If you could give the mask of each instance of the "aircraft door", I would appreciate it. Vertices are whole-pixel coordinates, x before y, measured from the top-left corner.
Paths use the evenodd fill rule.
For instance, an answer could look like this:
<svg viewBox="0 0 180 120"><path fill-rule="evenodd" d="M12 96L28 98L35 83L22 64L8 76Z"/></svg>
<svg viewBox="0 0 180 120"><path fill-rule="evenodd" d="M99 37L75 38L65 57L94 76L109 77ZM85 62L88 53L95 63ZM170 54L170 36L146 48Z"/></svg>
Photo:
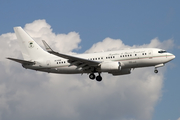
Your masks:
<svg viewBox="0 0 180 120"><path fill-rule="evenodd" d="M152 59L153 57L153 52L154 51L150 50L148 52L149 59Z"/></svg>
<svg viewBox="0 0 180 120"><path fill-rule="evenodd" d="M46 63L47 66L50 66L50 60L47 60Z"/></svg>

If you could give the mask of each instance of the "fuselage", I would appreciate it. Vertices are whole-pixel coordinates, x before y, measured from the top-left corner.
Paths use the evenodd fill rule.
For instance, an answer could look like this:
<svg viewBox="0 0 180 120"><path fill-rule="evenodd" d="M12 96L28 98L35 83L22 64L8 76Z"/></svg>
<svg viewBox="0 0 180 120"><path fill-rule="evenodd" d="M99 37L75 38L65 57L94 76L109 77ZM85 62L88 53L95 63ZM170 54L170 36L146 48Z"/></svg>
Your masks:
<svg viewBox="0 0 180 120"><path fill-rule="evenodd" d="M23 58L23 60L21 59L11 58L7 58L7 59L20 63L24 68L51 73L65 74L69 74L88 73L91 80L96 79L97 81L101 81L102 79L101 74L102 72L106 72L113 75L124 75L129 74L131 73L131 69L134 68L154 66L155 68L154 73L158 73L157 67L161 67L165 65L164 64L170 61L176 57L173 54L169 53L164 50L155 48L141 48L121 50L96 53L81 54L71 55L57 52L52 49L44 40L42 41L46 50L46 51L41 48L21 27L14 27L14 30L18 40ZM98 72L98 75L93 74Z"/></svg>
<svg viewBox="0 0 180 120"><path fill-rule="evenodd" d="M143 67L155 66L160 64L164 64L170 61L176 57L172 54L165 51L161 49L153 48L140 48L138 49L130 49L124 50L112 51L96 53L81 54L73 55L74 56L80 58L82 58L93 61L98 61L102 63L105 62L120 62L121 66L121 69L127 69ZM52 73L69 74L88 73L92 72L90 71L85 71L80 68L81 67L78 68L75 66L69 63L67 59L61 58L54 55L53 55L40 59L42 58L35 60L36 62L36 64L32 66L23 66L26 68ZM97 72L104 72L99 68Z"/></svg>

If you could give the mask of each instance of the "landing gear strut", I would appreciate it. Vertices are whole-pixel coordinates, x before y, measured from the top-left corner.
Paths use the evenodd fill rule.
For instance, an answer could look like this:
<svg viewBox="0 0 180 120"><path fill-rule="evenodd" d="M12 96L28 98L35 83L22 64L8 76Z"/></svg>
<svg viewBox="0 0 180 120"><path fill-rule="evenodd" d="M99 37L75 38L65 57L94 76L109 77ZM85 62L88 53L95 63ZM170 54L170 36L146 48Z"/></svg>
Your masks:
<svg viewBox="0 0 180 120"><path fill-rule="evenodd" d="M94 72L93 74L92 72L89 76L90 79L94 80L96 77L96 80L100 82L101 80L102 82L102 78L100 74L100 72L98 76L95 76Z"/></svg>

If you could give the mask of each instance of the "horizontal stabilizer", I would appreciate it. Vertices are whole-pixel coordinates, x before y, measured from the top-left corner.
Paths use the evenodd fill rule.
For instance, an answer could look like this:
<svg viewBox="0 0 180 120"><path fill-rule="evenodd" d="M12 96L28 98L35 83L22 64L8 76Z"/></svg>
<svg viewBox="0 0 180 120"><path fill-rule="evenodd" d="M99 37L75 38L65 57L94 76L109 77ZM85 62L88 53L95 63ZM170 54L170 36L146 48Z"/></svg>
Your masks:
<svg viewBox="0 0 180 120"><path fill-rule="evenodd" d="M22 60L20 59L11 58L7 58L7 59L20 63L24 65L24 64L31 65L36 64L34 62Z"/></svg>

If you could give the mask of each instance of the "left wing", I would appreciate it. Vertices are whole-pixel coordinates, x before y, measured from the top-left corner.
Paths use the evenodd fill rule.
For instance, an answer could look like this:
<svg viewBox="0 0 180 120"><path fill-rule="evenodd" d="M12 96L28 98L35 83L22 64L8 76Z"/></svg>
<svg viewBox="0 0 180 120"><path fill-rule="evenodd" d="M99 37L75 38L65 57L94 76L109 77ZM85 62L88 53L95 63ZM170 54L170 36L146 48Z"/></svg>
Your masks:
<svg viewBox="0 0 180 120"><path fill-rule="evenodd" d="M60 57L67 59L68 59L68 61L70 64L70 66L74 65L77 66L77 69L85 70L92 69L101 65L99 64L102 62L89 60L86 59L73 56L60 53L53 51L47 43L43 40L42 41L47 51L48 52L57 56Z"/></svg>

